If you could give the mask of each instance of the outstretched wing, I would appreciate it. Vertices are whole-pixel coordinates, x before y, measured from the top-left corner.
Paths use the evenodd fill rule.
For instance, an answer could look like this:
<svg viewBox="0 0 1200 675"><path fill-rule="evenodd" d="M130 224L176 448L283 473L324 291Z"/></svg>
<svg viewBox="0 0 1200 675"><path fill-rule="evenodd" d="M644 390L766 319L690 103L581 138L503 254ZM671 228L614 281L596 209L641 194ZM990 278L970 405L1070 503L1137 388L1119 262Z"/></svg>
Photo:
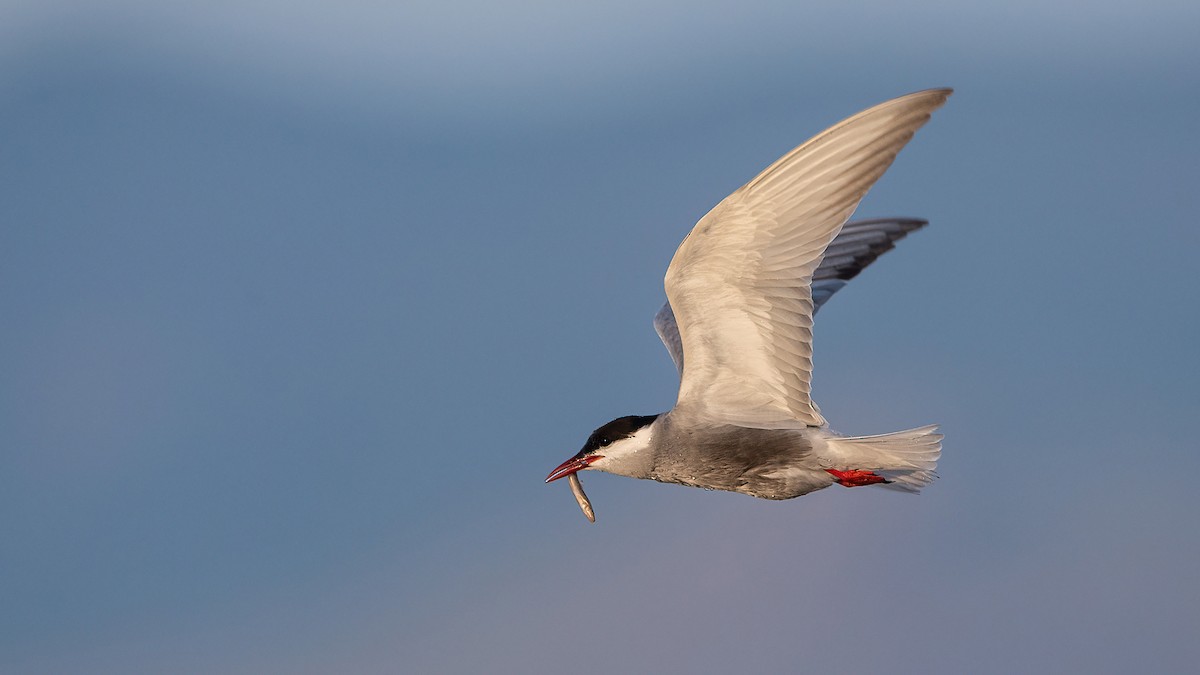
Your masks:
<svg viewBox="0 0 1200 675"><path fill-rule="evenodd" d="M682 376L677 406L714 422L769 429L824 425L824 420L810 398L812 317L814 305L810 284L827 248L870 187L891 164L895 156L952 92L948 88L915 93L885 102L841 122L785 155L706 214L680 245L666 273L665 286L687 360Z"/></svg>
<svg viewBox="0 0 1200 675"><path fill-rule="evenodd" d="M811 289L814 315L829 298L880 256L895 247L895 243L910 233L927 225L926 220L907 218L881 218L847 223L826 250L825 255L813 274ZM683 371L684 358L682 342L669 301L664 303L654 318L654 327L681 375Z"/></svg>
<svg viewBox="0 0 1200 675"><path fill-rule="evenodd" d="M850 222L844 225L837 236L827 248L819 266L813 273L811 291L814 315L829 298L880 256L895 247L895 243L910 233L927 225L924 219L898 218L882 218Z"/></svg>

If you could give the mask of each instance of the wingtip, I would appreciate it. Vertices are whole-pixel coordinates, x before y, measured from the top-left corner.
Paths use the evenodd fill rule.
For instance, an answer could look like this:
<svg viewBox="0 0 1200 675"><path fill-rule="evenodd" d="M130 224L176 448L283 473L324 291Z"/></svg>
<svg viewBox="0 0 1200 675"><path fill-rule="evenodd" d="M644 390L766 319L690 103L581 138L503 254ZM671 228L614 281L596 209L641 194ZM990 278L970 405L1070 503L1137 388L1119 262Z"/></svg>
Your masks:
<svg viewBox="0 0 1200 675"><path fill-rule="evenodd" d="M927 99L931 98L936 100L934 108L940 107L954 92L954 89L949 87L939 87L920 90L897 98L902 99Z"/></svg>
<svg viewBox="0 0 1200 675"><path fill-rule="evenodd" d="M949 97L954 93L954 89L951 87L935 87L916 93L936 93L941 95L944 97Z"/></svg>

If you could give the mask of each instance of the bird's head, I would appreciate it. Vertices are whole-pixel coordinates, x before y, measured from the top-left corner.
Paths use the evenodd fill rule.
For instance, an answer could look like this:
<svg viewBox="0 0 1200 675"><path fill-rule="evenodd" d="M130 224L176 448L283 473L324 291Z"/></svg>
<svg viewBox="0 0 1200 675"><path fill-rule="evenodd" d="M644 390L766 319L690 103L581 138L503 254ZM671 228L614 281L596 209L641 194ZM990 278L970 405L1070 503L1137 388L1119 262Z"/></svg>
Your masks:
<svg viewBox="0 0 1200 675"><path fill-rule="evenodd" d="M625 476L641 478L648 475L653 463L651 453L645 451L649 449L653 431L652 423L659 417L655 416L629 416L618 418L596 429L589 437L580 452L553 470L546 479L547 483L584 469L594 469Z"/></svg>

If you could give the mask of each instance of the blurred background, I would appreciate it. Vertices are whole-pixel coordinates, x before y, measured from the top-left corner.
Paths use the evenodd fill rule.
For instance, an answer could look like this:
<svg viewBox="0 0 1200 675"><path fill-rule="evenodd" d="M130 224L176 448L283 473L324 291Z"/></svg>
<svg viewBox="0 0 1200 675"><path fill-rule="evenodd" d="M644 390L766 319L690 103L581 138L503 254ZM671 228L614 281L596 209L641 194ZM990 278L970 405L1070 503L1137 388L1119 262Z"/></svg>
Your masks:
<svg viewBox="0 0 1200 675"><path fill-rule="evenodd" d="M0 665L3 673L786 672L1191 672L1200 656L1200 567L1198 285L1200 3L1178 1L1070 3L818 2L209 2L6 0L0 7ZM815 394L835 430L866 435L940 422L946 435L940 481L919 496L837 487L781 504L590 473L583 477L599 517L589 526L564 485L542 479L609 418L668 410L677 391L674 368L651 328L671 254L699 216L781 154L836 121L893 96L938 85L957 89L859 208L858 217L901 215L931 220L830 301L817 320Z"/></svg>

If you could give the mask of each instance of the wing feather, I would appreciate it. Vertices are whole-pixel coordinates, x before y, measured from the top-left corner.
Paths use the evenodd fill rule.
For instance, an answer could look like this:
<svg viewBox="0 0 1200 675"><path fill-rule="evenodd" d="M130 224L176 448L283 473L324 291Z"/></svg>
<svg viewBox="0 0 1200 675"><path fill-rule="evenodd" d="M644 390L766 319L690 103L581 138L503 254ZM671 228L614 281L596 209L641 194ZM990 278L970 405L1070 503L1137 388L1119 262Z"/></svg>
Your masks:
<svg viewBox="0 0 1200 675"><path fill-rule="evenodd" d="M885 102L837 124L782 157L707 213L680 245L666 273L665 286L681 351L676 363L680 365L686 352L677 407L687 407L715 422L762 428L790 428L825 424L810 395L812 364L811 331L815 300L812 283L827 248L870 187L886 170L902 147L951 93L947 88L919 92ZM855 248L849 241L837 268L844 274L855 267ZM868 236L870 227L855 233ZM871 261L857 263L858 271ZM830 279L845 281L835 273Z"/></svg>
<svg viewBox="0 0 1200 675"><path fill-rule="evenodd" d="M924 219L904 218L882 218L848 222L829 246L818 268L814 271L811 291L815 314L829 298L880 256L893 248L896 242L928 223ZM657 312L654 319L654 327L681 375L684 362L683 346L669 300ZM777 284L788 289L793 281L790 274L783 273L763 274L761 281L763 285Z"/></svg>

